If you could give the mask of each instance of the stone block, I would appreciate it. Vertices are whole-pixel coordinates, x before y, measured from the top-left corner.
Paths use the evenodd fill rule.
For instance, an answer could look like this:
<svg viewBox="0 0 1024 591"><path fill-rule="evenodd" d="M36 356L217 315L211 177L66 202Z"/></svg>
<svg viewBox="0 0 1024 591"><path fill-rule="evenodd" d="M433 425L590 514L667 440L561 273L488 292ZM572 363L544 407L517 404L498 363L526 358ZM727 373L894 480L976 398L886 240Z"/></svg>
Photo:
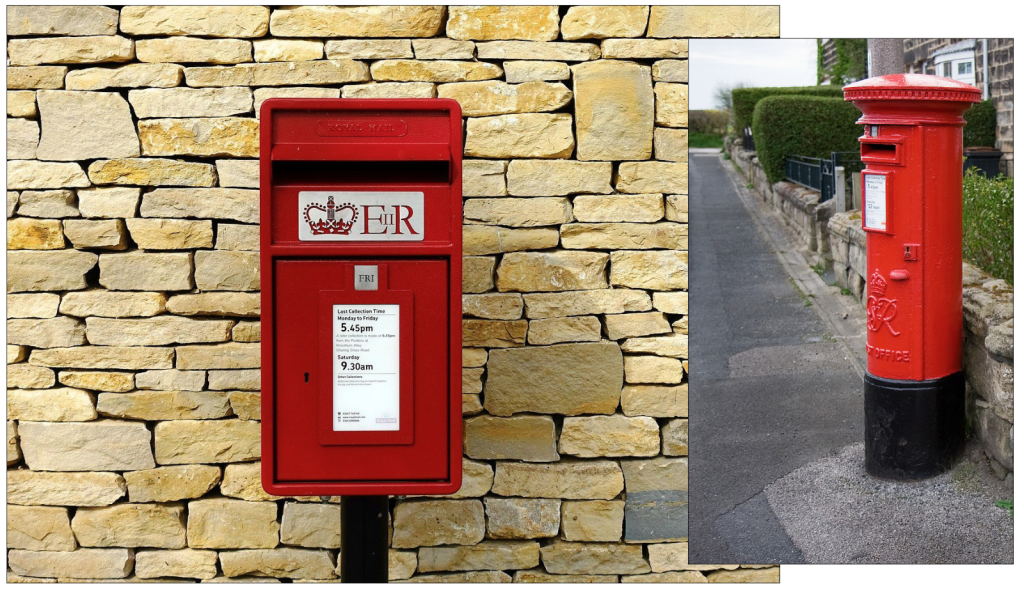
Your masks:
<svg viewBox="0 0 1024 591"><path fill-rule="evenodd" d="M494 279L495 257L475 256L463 257L462 264L463 285L462 288L463 293L480 293L488 291L494 288Z"/></svg>
<svg viewBox="0 0 1024 591"><path fill-rule="evenodd" d="M623 351L631 353L647 353L684 359L688 358L688 338L686 334L677 333L663 336L656 336L626 339L621 345Z"/></svg>
<svg viewBox="0 0 1024 591"><path fill-rule="evenodd" d="M215 166L209 164L170 159L150 158L135 158L133 159L101 160L93 162L89 167L89 180L98 185L110 184L121 185L204 187L212 187L216 182Z"/></svg>
<svg viewBox="0 0 1024 591"><path fill-rule="evenodd" d="M688 83L688 60L665 59L656 61L652 65L652 74L655 82L665 82Z"/></svg>
<svg viewBox="0 0 1024 591"><path fill-rule="evenodd" d="M503 63L503 68L505 72L505 80L509 83L519 83L535 81L547 81L568 80L570 76L570 71L567 63L554 61L539 61L511 60Z"/></svg>
<svg viewBox="0 0 1024 591"><path fill-rule="evenodd" d="M642 36L646 28L649 11L648 6L570 6L561 23L561 33L564 40L636 37Z"/></svg>
<svg viewBox="0 0 1024 591"><path fill-rule="evenodd" d="M462 319L462 342L464 347L517 347L525 344L528 325L527 321L523 320L509 321L492 320Z"/></svg>
<svg viewBox="0 0 1024 591"><path fill-rule="evenodd" d="M19 424L19 437L26 464L33 470L50 471L78 471L133 470L152 468L154 463L150 432L143 423L108 420L87 422L23 422Z"/></svg>
<svg viewBox="0 0 1024 591"><path fill-rule="evenodd" d="M89 390L109 392L126 392L134 389L134 374L129 372L82 371L66 370L60 372L58 377L61 383L69 387Z"/></svg>
<svg viewBox="0 0 1024 591"><path fill-rule="evenodd" d="M62 221L57 219L51 220L22 217L7 220L7 250L62 250L65 246L63 227Z"/></svg>
<svg viewBox="0 0 1024 591"><path fill-rule="evenodd" d="M469 199L464 203L464 218L466 223L475 223L522 227L558 225L572 221L572 207L568 199L562 197L511 198Z"/></svg>
<svg viewBox="0 0 1024 591"><path fill-rule="evenodd" d="M505 293L494 293L490 294L466 294L462 296L463 306L463 315L489 319L514 320L521 318L523 309L523 302L521 294Z"/></svg>
<svg viewBox="0 0 1024 591"><path fill-rule="evenodd" d="M522 113L524 114L477 118L470 118L467 124L465 150L465 156L488 158L566 158L572 155L575 144L572 128L572 116L567 114Z"/></svg>
<svg viewBox="0 0 1024 591"><path fill-rule="evenodd" d="M436 98L435 84L428 82L382 82L356 85L347 85L342 90L342 98Z"/></svg>
<svg viewBox="0 0 1024 591"><path fill-rule="evenodd" d="M662 195L656 194L622 195L579 195L573 199L573 215L578 222L656 222L664 218L665 212Z"/></svg>
<svg viewBox="0 0 1024 591"><path fill-rule="evenodd" d="M637 385L626 386L622 391L622 412L627 416L672 417L688 417L688 383L674 386Z"/></svg>
<svg viewBox="0 0 1024 591"><path fill-rule="evenodd" d="M484 62L447 60L398 60L381 60L373 63L370 69L370 74L374 80L399 82L418 81L440 83L487 80L498 78L502 75L501 67Z"/></svg>
<svg viewBox="0 0 1024 591"><path fill-rule="evenodd" d="M121 11L120 27L122 31L134 35L197 35L211 37L261 37L267 33L270 14L269 8L262 6L124 6Z"/></svg>
<svg viewBox="0 0 1024 591"><path fill-rule="evenodd" d="M142 579L150 579L168 577L208 580L214 578L217 574L217 552L208 550L198 550L189 548L177 550L147 550L139 551L136 555L135 570L136 576Z"/></svg>
<svg viewBox="0 0 1024 591"><path fill-rule="evenodd" d="M100 255L99 262L100 272L99 283L104 287L111 290L137 290L166 291L189 290L193 288L192 274L193 270L192 253L165 253L127 252L104 254Z"/></svg>
<svg viewBox="0 0 1024 591"><path fill-rule="evenodd" d="M662 454L668 456L684 456L688 455L688 419L674 419L669 421L662 426Z"/></svg>
<svg viewBox="0 0 1024 591"><path fill-rule="evenodd" d="M418 572L453 571L479 571L487 569L509 570L536 567L540 562L539 545L536 541L486 541L473 546L464 546L420 548L418 554Z"/></svg>
<svg viewBox="0 0 1024 591"><path fill-rule="evenodd" d="M71 242L75 248L93 248L109 250L123 250L128 247L127 234L124 221L117 219L91 220L79 220L69 219L64 222L64 233Z"/></svg>
<svg viewBox="0 0 1024 591"><path fill-rule="evenodd" d="M558 37L559 27L559 17L557 7L553 6L453 6L449 8L446 32L449 37L456 39L489 40L498 39L520 39L536 41L553 41Z"/></svg>
<svg viewBox="0 0 1024 591"><path fill-rule="evenodd" d="M261 397L259 392L250 392L238 391L228 393L231 408L235 415L244 420L261 420Z"/></svg>
<svg viewBox="0 0 1024 591"><path fill-rule="evenodd" d="M433 38L431 39L412 39L412 45L416 59L474 59L475 47L474 42L444 38Z"/></svg>
<svg viewBox="0 0 1024 591"><path fill-rule="evenodd" d="M174 349L153 347L78 346L70 348L59 348L33 351L30 358L30 363L46 367L89 369L115 369L130 370L153 369L169 369L173 365Z"/></svg>
<svg viewBox="0 0 1024 591"><path fill-rule="evenodd" d="M171 62L194 63L234 64L252 61L252 42L235 39L213 39L180 36L174 37L139 39L136 43L136 57L142 63L160 63Z"/></svg>
<svg viewBox="0 0 1024 591"><path fill-rule="evenodd" d="M393 550L389 550L389 573L388 577L389 581L402 580L409 579L416 572L417 564L417 556L416 552L406 552Z"/></svg>
<svg viewBox="0 0 1024 591"><path fill-rule="evenodd" d="M237 157L256 157L259 153L258 122L252 118L230 117L215 118L151 119L139 121L139 138L144 156L173 156L177 155L194 156Z"/></svg>
<svg viewBox="0 0 1024 591"><path fill-rule="evenodd" d="M707 578L710 583L778 583L780 580L780 569L777 565L769 568L755 569L719 570L707 574Z"/></svg>
<svg viewBox="0 0 1024 591"><path fill-rule="evenodd" d="M128 103L118 93L100 92L74 92L43 90L36 94L43 126L37 152L39 159L67 161L107 158L135 157L140 155L138 140ZM68 137L74 137L76 141L68 141Z"/></svg>
<svg viewBox="0 0 1024 591"><path fill-rule="evenodd" d="M336 6L302 6L275 9L271 17L270 31L273 36L293 37L433 37L441 31L444 24L445 6L368 6L358 7Z"/></svg>
<svg viewBox="0 0 1024 591"><path fill-rule="evenodd" d="M14 119L8 118L6 126L7 130L7 155L9 159L36 159L36 152L39 141L39 124L35 121L24 119Z"/></svg>
<svg viewBox="0 0 1024 591"><path fill-rule="evenodd" d="M18 215L40 218L78 218L80 214L76 203L75 192L68 190L56 190L52 191L24 191L20 196L18 203Z"/></svg>
<svg viewBox="0 0 1024 591"><path fill-rule="evenodd" d="M615 189L624 193L660 193L683 194L688 193L687 176L687 162L667 162L649 161L647 162L623 162L618 168L615 181Z"/></svg>
<svg viewBox="0 0 1024 591"><path fill-rule="evenodd" d="M10 40L8 44L8 63L13 66L31 66L43 64L68 64L114 62L123 62L131 60L135 55L133 41L129 38L113 35L107 36L63 37L44 37Z"/></svg>
<svg viewBox="0 0 1024 591"><path fill-rule="evenodd" d="M200 465L181 465L156 468L125 473L124 478L128 488L129 501L133 503L146 503L176 501L201 497L221 481L221 470L218 466Z"/></svg>
<svg viewBox="0 0 1024 591"><path fill-rule="evenodd" d="M144 195L140 211L142 217L171 218L196 218L229 219L246 223L259 223L259 199L257 190L224 188L211 188L202 190L182 189L157 189Z"/></svg>
<svg viewBox="0 0 1024 591"><path fill-rule="evenodd" d="M544 567L548 572L558 574L641 574L650 572L650 566L643 556L643 548L639 545L615 544L587 544L571 542L556 542L541 549L541 555Z"/></svg>
<svg viewBox="0 0 1024 591"><path fill-rule="evenodd" d="M71 552L63 552L12 550L8 553L8 566L13 573L21 576L62 578L101 579L122 579L127 577L134 567L134 550L122 548L101 549L97 548L81 548Z"/></svg>
<svg viewBox="0 0 1024 591"><path fill-rule="evenodd" d="M241 370L216 370L207 372L209 377L208 387L212 390L227 390L231 389L244 390L260 390L260 369L243 369Z"/></svg>
<svg viewBox="0 0 1024 591"><path fill-rule="evenodd" d="M177 64L129 64L113 68L101 67L78 69L68 72L65 80L66 90L81 90L88 91L103 90L111 88L133 88L146 87L167 88L179 85L183 79L183 67Z"/></svg>
<svg viewBox="0 0 1024 591"><path fill-rule="evenodd" d="M173 369L144 371L135 375L135 384L137 388L144 390L176 390L199 391L203 389L206 381L206 371L185 371Z"/></svg>
<svg viewBox="0 0 1024 591"><path fill-rule="evenodd" d="M90 392L73 388L54 388L42 390L31 390L11 389L7 390L7 416L9 420L66 422L71 421L91 421L97 417L94 397Z"/></svg>
<svg viewBox="0 0 1024 591"><path fill-rule="evenodd" d="M504 255L497 271L497 287L499 291L544 292L597 289L608 287L605 274L608 258L608 254L593 252L554 251L548 252L512 253Z"/></svg>
<svg viewBox="0 0 1024 591"><path fill-rule="evenodd" d="M598 59L602 53L599 46L591 43L565 42L539 42L514 40L481 42L477 44L477 59L496 60L541 60L578 62Z"/></svg>
<svg viewBox="0 0 1024 591"><path fill-rule="evenodd" d="M276 61L291 62L313 60L318 60L324 58L324 43L318 40L284 39L271 38L253 41L254 62L272 62Z"/></svg>
<svg viewBox="0 0 1024 591"><path fill-rule="evenodd" d="M342 40L328 40L324 47L328 59L379 59L412 58L413 54L411 43L409 39L344 39Z"/></svg>
<svg viewBox="0 0 1024 591"><path fill-rule="evenodd" d="M463 230L463 254L468 255L479 255L537 249L549 249L558 245L558 231L553 228L510 228L476 225L464 225Z"/></svg>
<svg viewBox="0 0 1024 591"><path fill-rule="evenodd" d="M668 321L664 314L660 312L644 312L627 314L605 315L605 333L610 340L619 340L634 337L668 333L672 331Z"/></svg>
<svg viewBox="0 0 1024 591"><path fill-rule="evenodd" d="M451 544L464 545L476 544L483 539L485 531L485 522L483 504L477 499L466 499L462 500L419 500L399 503L394 510L392 548L410 548ZM438 523L443 523L446 527L438 527Z"/></svg>
<svg viewBox="0 0 1024 591"><path fill-rule="evenodd" d="M24 90L16 90L14 91L7 91L7 115L10 117L20 117L33 118L38 115L34 91Z"/></svg>
<svg viewBox="0 0 1024 591"><path fill-rule="evenodd" d="M234 577L249 575L286 578L294 580L320 581L336 578L334 563L330 553L324 550L312 550L293 548L277 548L271 549L236 550L220 553L221 567L227 577Z"/></svg>
<svg viewBox="0 0 1024 591"><path fill-rule="evenodd" d="M200 251L195 254L196 269L195 274L196 286L203 291L252 291L260 289L259 256L258 252L228 251Z"/></svg>
<svg viewBox="0 0 1024 591"><path fill-rule="evenodd" d="M647 36L660 38L675 37L778 37L780 29L779 6L652 6Z"/></svg>
<svg viewBox="0 0 1024 591"><path fill-rule="evenodd" d="M625 381L630 384L646 383L651 384L677 384L681 382L683 374L681 361L677 359L650 355L630 355L624 357Z"/></svg>
<svg viewBox="0 0 1024 591"><path fill-rule="evenodd" d="M688 289L688 253L683 251L652 251L624 250L610 253L611 267L609 280L612 286L665 291Z"/></svg>
<svg viewBox="0 0 1024 591"><path fill-rule="evenodd" d="M654 138L655 157L659 160L678 162L686 162L688 157L688 130L684 129L656 128Z"/></svg>
<svg viewBox="0 0 1024 591"><path fill-rule="evenodd" d="M77 509L71 523L76 539L84 546L95 547L146 547L175 549L185 547L185 507L179 504L145 504L123 503L106 507L84 508Z"/></svg>
<svg viewBox="0 0 1024 591"><path fill-rule="evenodd" d="M568 415L613 413L617 407L622 381L622 357L618 346L612 343L582 343L513 349L491 350L487 366L488 379L485 388L485 407L492 415L509 416L517 412L555 413Z"/></svg>
<svg viewBox="0 0 1024 591"><path fill-rule="evenodd" d="M568 104L572 97L572 92L563 84L559 82L530 81L520 84L512 84L496 80L461 82L439 85L436 92L440 98L451 98L459 102L465 117L476 117L523 113L537 113L554 111Z"/></svg>
<svg viewBox="0 0 1024 591"><path fill-rule="evenodd" d="M688 240L688 225L662 221L661 223L616 223L566 224L561 227L561 243L564 248L573 249L686 249Z"/></svg>
<svg viewBox="0 0 1024 591"><path fill-rule="evenodd" d="M190 548L224 549L247 548L273 548L279 545L279 525L277 521L277 504L272 502L253 502L222 498L208 498L188 502L187 542Z"/></svg>
<svg viewBox="0 0 1024 591"><path fill-rule="evenodd" d="M223 159L216 161L216 165L218 177L218 182L221 187L259 188L259 161L248 159ZM224 223L225 227L230 225Z"/></svg>
<svg viewBox="0 0 1024 591"><path fill-rule="evenodd" d="M655 86L656 104L656 123L661 126L672 127L686 127L688 123L688 84L657 82Z"/></svg>
<svg viewBox="0 0 1024 591"><path fill-rule="evenodd" d="M54 189L84 187L89 186L89 180L86 176L80 164L73 162L43 162L32 160L8 160L7 165L7 190Z"/></svg>
<svg viewBox="0 0 1024 591"><path fill-rule="evenodd" d="M186 83L192 87L325 85L342 84L352 82L363 82L369 80L369 70L365 63L352 60L342 59L340 60L316 60L292 62L270 62L229 66L193 67L184 69Z"/></svg>
<svg viewBox="0 0 1024 591"><path fill-rule="evenodd" d="M222 117L253 112L253 95L250 89L242 87L228 87L226 88L176 88L162 89L158 88L134 90L129 91L128 97L137 118L156 118Z"/></svg>
<svg viewBox="0 0 1024 591"><path fill-rule="evenodd" d="M225 420L176 420L157 423L154 432L154 448L156 461L161 464L226 463L251 461L260 457L260 424L255 421L227 419Z"/></svg>
<svg viewBox="0 0 1024 591"><path fill-rule="evenodd" d="M508 185L508 194L518 196L560 196L587 193L607 194L613 192L610 185L611 171L611 162L583 162L568 160L514 160L509 164L507 173Z"/></svg>
<svg viewBox="0 0 1024 591"><path fill-rule="evenodd" d="M568 417L564 420L559 441L559 452L580 457L616 457L627 456L640 457L657 455L661 449L658 422L649 417L630 417L615 414L608 416Z"/></svg>
<svg viewBox="0 0 1024 591"><path fill-rule="evenodd" d="M561 527L561 537L568 541L599 542L618 542L622 537L625 501L617 499L612 500L574 501L566 501L562 504Z"/></svg>
<svg viewBox="0 0 1024 591"><path fill-rule="evenodd" d="M541 464L509 462L497 462L492 493L504 496L556 498L567 499L598 499L609 500L615 498L623 489L622 471L616 462L608 460L567 460L562 462Z"/></svg>
<svg viewBox="0 0 1024 591"><path fill-rule="evenodd" d="M7 548L40 551L67 552L75 550L77 545L70 523L68 507L40 507L9 505L7 509Z"/></svg>
<svg viewBox="0 0 1024 591"><path fill-rule="evenodd" d="M227 394L221 392L163 391L148 390L128 393L100 393L97 403L97 411L104 416L133 419L150 420L206 419L224 418L232 413Z"/></svg>
<svg viewBox="0 0 1024 591"><path fill-rule="evenodd" d="M217 223L217 239L216 248L219 250L234 250L257 251L260 249L259 242L259 225Z"/></svg>
<svg viewBox="0 0 1024 591"><path fill-rule="evenodd" d="M552 418L547 416L522 415L505 418L484 415L465 420L463 437L465 454L470 458L487 460L502 459L511 459L536 462L551 462L560 459L555 446L556 430Z"/></svg>
<svg viewBox="0 0 1024 591"><path fill-rule="evenodd" d="M546 345L570 342L596 342L601 340L601 325L596 316L579 316L562 318L538 319L530 321L528 340L531 345Z"/></svg>
<svg viewBox="0 0 1024 591"><path fill-rule="evenodd" d="M338 548L340 544L341 518L338 507L331 504L318 504L285 502L281 524L281 542L286 545L310 548Z"/></svg>
<svg viewBox="0 0 1024 591"><path fill-rule="evenodd" d="M100 6L10 6L7 11L7 36L61 35L74 36L115 35L118 27L118 10Z"/></svg>
<svg viewBox="0 0 1024 591"><path fill-rule="evenodd" d="M89 507L110 505L124 496L126 489L125 479L119 474L108 472L52 472L28 470L8 470L7 475L7 501L12 505L37 505Z"/></svg>
<svg viewBox="0 0 1024 591"><path fill-rule="evenodd" d="M165 309L166 298L164 294L155 292L115 292L97 289L67 293L63 296L60 307L60 313L80 317L96 316L107 317L148 317L163 313Z"/></svg>
<svg viewBox="0 0 1024 591"><path fill-rule="evenodd" d="M688 292L661 292L653 294L653 299L654 307L659 310L668 314L688 314Z"/></svg>
<svg viewBox="0 0 1024 591"><path fill-rule="evenodd" d="M505 179L505 171L509 162L503 161L477 160L463 160L463 193L464 197L481 196L502 196L507 195Z"/></svg>
<svg viewBox="0 0 1024 591"><path fill-rule="evenodd" d="M644 160L650 158L654 123L654 97L649 67L628 62L600 61L573 65L575 106L578 141L577 157L581 160ZM641 193L654 191L623 191ZM610 191L593 191L597 193L606 193Z"/></svg>
<svg viewBox="0 0 1024 591"><path fill-rule="evenodd" d="M49 369L25 364L7 365L7 376L6 381L8 389L17 388L48 388L54 385L55 381L54 372ZM9 420L9 429L13 424ZM17 456L20 459L20 450Z"/></svg>
<svg viewBox="0 0 1024 591"><path fill-rule="evenodd" d="M557 499L541 499L488 497L484 499L487 518L487 538L508 539L526 539L549 538L557 535L559 530L561 500Z"/></svg>
<svg viewBox="0 0 1024 591"><path fill-rule="evenodd" d="M601 43L602 57L607 58L630 59L679 58L688 58L688 40L626 39L606 39Z"/></svg>
<svg viewBox="0 0 1024 591"><path fill-rule="evenodd" d="M171 296L167 303L167 310L174 314L189 316L220 316L253 317L260 316L260 304L259 293L213 292L198 294L182 294Z"/></svg>
<svg viewBox="0 0 1024 591"><path fill-rule="evenodd" d="M651 309L651 298L643 291L624 289L596 289L593 290L527 294L523 295L527 318L547 318L593 314L615 314L624 312L643 311Z"/></svg>

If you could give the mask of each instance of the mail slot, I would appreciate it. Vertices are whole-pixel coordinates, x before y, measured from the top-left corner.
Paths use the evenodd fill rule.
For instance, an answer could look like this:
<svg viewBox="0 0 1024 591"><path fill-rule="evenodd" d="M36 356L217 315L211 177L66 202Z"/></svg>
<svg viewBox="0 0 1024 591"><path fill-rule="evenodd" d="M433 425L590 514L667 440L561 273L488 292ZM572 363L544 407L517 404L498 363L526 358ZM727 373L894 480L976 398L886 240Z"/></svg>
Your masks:
<svg viewBox="0 0 1024 591"><path fill-rule="evenodd" d="M274 495L388 495L453 493L461 485L461 108L449 99L281 99L267 99L261 107L260 192L262 304L262 485Z"/></svg>
<svg viewBox="0 0 1024 591"><path fill-rule="evenodd" d="M866 469L871 475L898 480L913 480L933 476L950 469L964 449L965 389L962 367L962 141L963 115L982 93L973 86L945 78L916 74L899 74L871 78L844 87L844 97L862 111L861 159L866 165L862 173L862 225L867 237L867 373L865 377L865 441Z"/></svg>

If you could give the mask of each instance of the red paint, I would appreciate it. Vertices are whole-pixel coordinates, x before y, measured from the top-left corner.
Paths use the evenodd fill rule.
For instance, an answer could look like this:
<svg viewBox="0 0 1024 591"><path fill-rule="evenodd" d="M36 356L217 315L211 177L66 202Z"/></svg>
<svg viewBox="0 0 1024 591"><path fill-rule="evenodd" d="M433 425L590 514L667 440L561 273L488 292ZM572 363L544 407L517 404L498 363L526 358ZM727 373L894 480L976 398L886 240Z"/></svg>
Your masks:
<svg viewBox="0 0 1024 591"><path fill-rule="evenodd" d="M462 155L461 110L457 102L446 99L268 99L261 108L260 192L262 308L262 485L267 492L277 495L374 495L449 494L461 487L462 429L461 398L461 293ZM331 308L332 304L400 304L399 431L332 431ZM423 241L300 241L299 191L399 191L423 193ZM414 232L408 205L384 209L359 208L360 225L385 214L395 222L387 233L406 236ZM378 266L378 291L354 291L354 265ZM313 214L352 217L341 201L322 206ZM318 235L345 233L342 227L317 228Z"/></svg>
<svg viewBox="0 0 1024 591"><path fill-rule="evenodd" d="M865 124L865 134L860 138L862 159L867 166L861 175L884 175L886 179L886 226L883 231L868 227L866 217L862 223L867 234L868 373L878 377L918 381L943 377L961 370L962 340L962 139L963 115L973 103L980 101L981 91L973 86L940 77L917 74L899 74L871 78L844 87L844 97L864 113L857 123ZM877 136L870 132L877 125Z"/></svg>

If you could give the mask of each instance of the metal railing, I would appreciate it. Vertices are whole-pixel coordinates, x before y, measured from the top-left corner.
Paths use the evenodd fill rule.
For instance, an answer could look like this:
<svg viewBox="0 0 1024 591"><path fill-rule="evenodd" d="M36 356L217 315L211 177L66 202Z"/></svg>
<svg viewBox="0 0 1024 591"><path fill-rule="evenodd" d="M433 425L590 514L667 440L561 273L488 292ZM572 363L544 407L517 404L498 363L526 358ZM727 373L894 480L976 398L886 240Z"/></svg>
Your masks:
<svg viewBox="0 0 1024 591"><path fill-rule="evenodd" d="M743 149L746 151L756 151L755 147L751 128L749 127L744 128L742 133Z"/></svg>
<svg viewBox="0 0 1024 591"><path fill-rule="evenodd" d="M849 181L855 173L863 168L859 152L832 152L830 158L815 158L799 155L790 155L785 158L785 177L787 181L793 182L817 191L821 192L821 203L830 200L838 191L836 169L841 166L844 170L844 182L847 190L842 194L852 194L852 187Z"/></svg>

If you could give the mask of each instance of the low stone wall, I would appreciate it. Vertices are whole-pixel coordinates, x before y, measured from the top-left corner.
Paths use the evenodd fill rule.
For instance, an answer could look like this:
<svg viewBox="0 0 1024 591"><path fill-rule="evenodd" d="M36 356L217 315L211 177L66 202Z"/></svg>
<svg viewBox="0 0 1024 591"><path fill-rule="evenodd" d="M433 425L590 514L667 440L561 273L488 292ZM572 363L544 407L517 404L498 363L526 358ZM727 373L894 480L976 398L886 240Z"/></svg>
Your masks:
<svg viewBox="0 0 1024 591"><path fill-rule="evenodd" d="M1013 287L1006 282L989 276L968 263L963 263L964 366L967 377L968 410L972 433L981 440L993 471L1012 486L1013 452ZM833 215L828 226L837 285L849 290L860 303L865 302L866 256L866 236L861 226L861 212L857 210Z"/></svg>
<svg viewBox="0 0 1024 591"><path fill-rule="evenodd" d="M808 249L821 255L826 261L830 260L830 243L828 237L828 222L835 210L834 200L820 203L820 192L791 182L781 181L773 184L769 183L767 177L754 152L747 151L742 148L742 142L738 140L731 145L730 155L745 175L749 183L748 188L782 215L784 220L798 231Z"/></svg>

